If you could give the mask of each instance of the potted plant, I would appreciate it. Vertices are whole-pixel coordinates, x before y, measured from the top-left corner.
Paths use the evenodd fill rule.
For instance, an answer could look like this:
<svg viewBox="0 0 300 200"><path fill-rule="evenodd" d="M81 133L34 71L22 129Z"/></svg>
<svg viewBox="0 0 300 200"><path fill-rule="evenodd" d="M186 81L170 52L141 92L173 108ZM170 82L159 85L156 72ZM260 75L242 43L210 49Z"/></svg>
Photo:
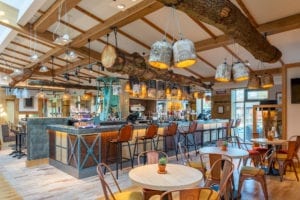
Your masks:
<svg viewBox="0 0 300 200"><path fill-rule="evenodd" d="M221 147L221 150L226 151L227 151L228 142L227 141L223 141L223 143Z"/></svg>
<svg viewBox="0 0 300 200"><path fill-rule="evenodd" d="M161 157L158 162L158 173L166 173L166 169L167 159L166 157Z"/></svg>

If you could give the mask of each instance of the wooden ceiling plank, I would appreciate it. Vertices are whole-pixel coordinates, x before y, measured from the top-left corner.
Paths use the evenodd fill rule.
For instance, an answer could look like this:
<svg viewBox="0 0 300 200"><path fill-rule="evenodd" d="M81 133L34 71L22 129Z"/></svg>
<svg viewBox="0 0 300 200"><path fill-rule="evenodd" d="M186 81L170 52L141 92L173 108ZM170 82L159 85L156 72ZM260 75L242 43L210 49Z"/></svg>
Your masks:
<svg viewBox="0 0 300 200"><path fill-rule="evenodd" d="M80 47L84 45L87 41L88 39L95 40L104 35L109 31L110 32L112 27L120 27L132 22L135 20L140 18L158 9L163 7L163 4L160 3L155 0L145 0L140 3L136 4L135 6L131 7L126 10L122 12L120 12L106 20L102 23L95 26L90 29L84 34L80 35L74 39L74 40L71 44L72 47Z"/></svg>
<svg viewBox="0 0 300 200"><path fill-rule="evenodd" d="M223 46L227 51L235 57L238 61L245 62L244 60L239 57L237 53L233 52L231 49L226 46ZM249 66L245 66L250 70L248 71L253 72L253 71Z"/></svg>
<svg viewBox="0 0 300 200"><path fill-rule="evenodd" d="M199 74L191 69L189 68L184 68L185 70L194 75L198 78L200 78L202 80L204 77Z"/></svg>
<svg viewBox="0 0 300 200"><path fill-rule="evenodd" d="M167 38L171 40L173 40L173 38L170 34L166 33L163 29L160 28L152 22L144 17L142 17L141 20L153 28L159 32L163 35L166 35Z"/></svg>
<svg viewBox="0 0 300 200"><path fill-rule="evenodd" d="M202 57L198 55L197 56L198 60L199 59L212 68L216 70L216 67L212 64Z"/></svg>
<svg viewBox="0 0 300 200"><path fill-rule="evenodd" d="M23 58L18 58L16 57L2 52L1 54L8 57L12 58L16 60L18 60L26 63L30 63L30 61L22 59Z"/></svg>
<svg viewBox="0 0 300 200"><path fill-rule="evenodd" d="M14 72L13 70L5 68L0 67L0 72L7 74L10 74ZM2 64L2 63L1 62L1 64Z"/></svg>
<svg viewBox="0 0 300 200"><path fill-rule="evenodd" d="M78 4L81 0L59 0L61 1L56 1L46 12L46 13L41 16L34 24L33 26L34 30L35 30L42 33L46 31L48 28L50 26L56 22L58 20L59 16L59 9L61 9L60 17L64 16L67 13Z"/></svg>

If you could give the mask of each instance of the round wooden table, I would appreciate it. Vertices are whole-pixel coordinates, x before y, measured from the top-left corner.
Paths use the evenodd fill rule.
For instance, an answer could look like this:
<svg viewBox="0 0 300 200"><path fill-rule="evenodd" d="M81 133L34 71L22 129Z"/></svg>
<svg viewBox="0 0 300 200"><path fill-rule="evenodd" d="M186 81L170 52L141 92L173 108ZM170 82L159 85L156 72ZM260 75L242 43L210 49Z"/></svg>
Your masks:
<svg viewBox="0 0 300 200"><path fill-rule="evenodd" d="M225 155L229 156L234 159L235 158L242 158L249 155L248 151L242 149L236 148L234 148L228 147L226 151L221 150L221 148L219 147L202 147L204 148L200 148L199 151L201 153L218 154Z"/></svg>
<svg viewBox="0 0 300 200"><path fill-rule="evenodd" d="M199 185L204 175L198 170L187 166L176 164L167 164L166 168L167 172L166 174L160 174L157 172L158 168L158 164L151 164L149 165L145 165L137 167L129 171L129 177L133 183L142 187L145 188L154 190L165 191L184 188L195 187Z"/></svg>

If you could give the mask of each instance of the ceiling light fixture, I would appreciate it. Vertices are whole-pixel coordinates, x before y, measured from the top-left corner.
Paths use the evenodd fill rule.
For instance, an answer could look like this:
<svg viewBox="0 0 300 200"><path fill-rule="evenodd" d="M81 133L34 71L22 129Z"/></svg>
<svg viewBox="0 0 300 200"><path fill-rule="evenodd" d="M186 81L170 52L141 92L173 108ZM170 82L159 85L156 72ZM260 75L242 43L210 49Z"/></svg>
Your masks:
<svg viewBox="0 0 300 200"><path fill-rule="evenodd" d="M76 53L75 52L71 50L67 50L64 57L65 60L73 61L74 60L78 57Z"/></svg>
<svg viewBox="0 0 300 200"><path fill-rule="evenodd" d="M57 36L56 37L54 41L55 44L61 45L65 45L71 42L70 35L66 32L68 31L63 32L62 34L58 34L58 30L61 24L61 16L62 6L63 2L64 2L65 12L66 10L66 2L62 1L61 2L61 3L58 10L58 23L53 33L53 36ZM68 21L69 24L69 20L65 20Z"/></svg>
<svg viewBox="0 0 300 200"><path fill-rule="evenodd" d="M50 70L46 67L48 66L42 65L39 70L39 72L44 72L42 73L47 72Z"/></svg>
<svg viewBox="0 0 300 200"><path fill-rule="evenodd" d="M167 30L165 30L165 34L163 39L164 40L155 42L151 47L149 59L148 61L151 66L157 68L162 69L166 69L170 67L171 65L171 61L172 55L173 53L173 61L175 66L179 68L183 68L188 67L196 63L196 56L194 44L191 40L183 38L183 35L180 28L179 19L178 19L176 14L176 10L174 6L172 6L171 9L172 15L174 20L176 24L180 39L176 41L173 45L173 47L168 41L167 43L166 38ZM175 39L173 36L173 40Z"/></svg>
<svg viewBox="0 0 300 200"><path fill-rule="evenodd" d="M215 80L221 82L229 82L231 79L231 67L227 64L226 59L225 59L224 63L221 64L217 67L215 75Z"/></svg>

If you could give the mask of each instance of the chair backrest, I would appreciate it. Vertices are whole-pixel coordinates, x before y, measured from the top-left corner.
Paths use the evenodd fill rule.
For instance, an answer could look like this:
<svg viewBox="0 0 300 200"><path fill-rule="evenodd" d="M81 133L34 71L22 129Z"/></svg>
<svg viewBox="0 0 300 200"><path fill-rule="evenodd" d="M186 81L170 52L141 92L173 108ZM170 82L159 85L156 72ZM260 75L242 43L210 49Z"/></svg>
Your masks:
<svg viewBox="0 0 300 200"><path fill-rule="evenodd" d="M188 158L186 154L187 152L187 148L182 144L183 143L179 141L178 144L178 150L180 154L181 162L181 164L186 165L187 165L189 161L188 162Z"/></svg>
<svg viewBox="0 0 300 200"><path fill-rule="evenodd" d="M145 138L153 138L157 136L158 130L158 125L156 124L151 124L147 127L145 135Z"/></svg>
<svg viewBox="0 0 300 200"><path fill-rule="evenodd" d="M237 119L234 126L235 128L239 126L241 122L241 119Z"/></svg>
<svg viewBox="0 0 300 200"><path fill-rule="evenodd" d="M194 188L190 188L174 190L168 191L163 193L160 197L161 200L166 199L173 199L171 198L166 198L172 196L174 196L173 200L174 199L185 200L197 200L201 199L202 200L206 200L215 199L213 196L214 192L212 189L208 188L205 188L198 187ZM179 197L180 198L176 198L177 194Z"/></svg>
<svg viewBox="0 0 300 200"><path fill-rule="evenodd" d="M221 163L217 164L215 164L215 162L221 159L226 160L228 160L232 162L232 158L230 156L218 154L206 153L202 154L200 154L200 160L202 163L206 163L206 168L210 170L210 179L215 180L219 180L221 179L222 171L222 167ZM213 167L214 165L214 169Z"/></svg>
<svg viewBox="0 0 300 200"><path fill-rule="evenodd" d="M229 123L231 124L229 124L230 126L229 127L233 128L235 125L235 120L233 119L231 119Z"/></svg>
<svg viewBox="0 0 300 200"><path fill-rule="evenodd" d="M174 122L172 122L167 126L169 127L165 130L164 134L169 135L176 135L178 126L178 124Z"/></svg>
<svg viewBox="0 0 300 200"><path fill-rule="evenodd" d="M131 124L126 124L124 125L120 128L118 137L118 141L122 142L126 142L132 140L133 132L133 125Z"/></svg>
<svg viewBox="0 0 300 200"><path fill-rule="evenodd" d="M295 149L296 153L299 149L300 147L300 135L294 135L290 137L289 138L288 140L292 141L296 141L296 151Z"/></svg>
<svg viewBox="0 0 300 200"><path fill-rule="evenodd" d="M232 162L232 161L225 159L221 159L219 160L218 160L213 164L212 169L216 166L218 167L218 165L222 164L222 171L221 176L219 189L219 193L221 197L225 195L228 191L227 190L229 187L229 185L231 190L231 182L232 176L234 169L234 165Z"/></svg>
<svg viewBox="0 0 300 200"><path fill-rule="evenodd" d="M104 163L99 163L97 166L97 171L103 191L105 198L105 200L109 200L111 199L115 200L115 198L111 189L108 183L106 182L105 177L105 172L108 171L108 172L113 179L115 185L118 189L119 192L121 192L121 190L117 181L112 171L109 166Z"/></svg>
<svg viewBox="0 0 300 200"><path fill-rule="evenodd" d="M288 141L288 148L287 159L293 159L294 156L296 152L297 142L295 141Z"/></svg>
<svg viewBox="0 0 300 200"><path fill-rule="evenodd" d="M252 138L254 139L259 138L259 133L252 133ZM260 146L259 143L257 143L253 142L253 147L259 147Z"/></svg>
<svg viewBox="0 0 300 200"><path fill-rule="evenodd" d="M189 133L194 133L197 129L197 121L192 121L190 124L189 129Z"/></svg>
<svg viewBox="0 0 300 200"><path fill-rule="evenodd" d="M165 152L161 151L149 150L150 151L146 151L139 153L137 161L138 161L138 165L142 164L143 163L142 160L141 158L146 156L146 161L148 162L144 162L144 164L157 164L159 159L159 158L164 157L166 157L168 161L168 156Z"/></svg>

